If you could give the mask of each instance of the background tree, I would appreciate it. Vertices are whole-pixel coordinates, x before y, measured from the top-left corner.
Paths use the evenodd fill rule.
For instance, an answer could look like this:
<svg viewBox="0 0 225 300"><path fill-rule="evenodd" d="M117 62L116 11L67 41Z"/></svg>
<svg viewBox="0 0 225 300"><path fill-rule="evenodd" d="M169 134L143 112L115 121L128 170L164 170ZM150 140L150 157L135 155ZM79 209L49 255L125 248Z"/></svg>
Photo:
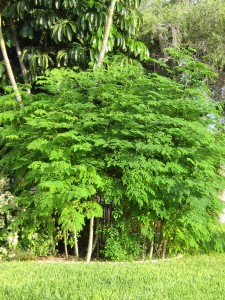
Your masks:
<svg viewBox="0 0 225 300"><path fill-rule="evenodd" d="M28 65L30 79L35 78L36 74L41 74L47 69L54 66L70 66L78 65L82 68L87 68L89 62L97 62L99 52L101 48L110 1L75 0L54 1L46 0L34 1L24 0L15 2L5 8L4 13L5 17L9 19L13 19L20 35L19 40L23 50L22 60ZM110 53L123 52L134 56L143 58L148 55L147 49L143 43L137 41L136 36L142 22L141 13L137 10L141 1L118 1L115 8L114 20L107 45L106 51Z"/></svg>
<svg viewBox="0 0 225 300"><path fill-rule="evenodd" d="M146 1L144 5L142 11L144 15L144 32L142 40L147 44L151 54L162 55L164 48L169 47L185 48L190 47L196 49L198 58L211 65L220 69L223 69L225 63L224 36L225 29L223 20L225 16L224 0L181 1L166 1L162 0L156 1Z"/></svg>
<svg viewBox="0 0 225 300"><path fill-rule="evenodd" d="M107 22L105 28L105 30L101 47L98 59L97 66L100 67L102 66L103 60L104 59L107 46L110 33L111 27L112 27L114 11L116 3L116 0L112 0L110 5L108 14L107 18Z"/></svg>

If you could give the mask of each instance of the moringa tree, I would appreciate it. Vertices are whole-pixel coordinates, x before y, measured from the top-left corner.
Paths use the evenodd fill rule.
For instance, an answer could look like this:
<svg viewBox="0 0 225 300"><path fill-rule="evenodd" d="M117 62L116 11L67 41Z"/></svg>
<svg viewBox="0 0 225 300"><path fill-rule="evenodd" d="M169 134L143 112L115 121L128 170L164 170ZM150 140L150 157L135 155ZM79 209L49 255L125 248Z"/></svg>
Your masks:
<svg viewBox="0 0 225 300"><path fill-rule="evenodd" d="M102 66L106 51L111 28L113 23L113 19L114 11L117 0L112 0L110 5L107 17L107 22L106 22L104 34L100 51L97 63L97 67L99 68L103 67ZM94 216L91 216L90 220L89 231L89 240L87 254L86 258L86 262L89 263L91 259L91 257L93 250L93 246L94 240L93 242L94 228ZM98 238L96 234L96 239Z"/></svg>
<svg viewBox="0 0 225 300"><path fill-rule="evenodd" d="M36 226L36 230L46 232L47 222L56 216L61 230L70 230L74 239L74 229L79 232L85 218L91 220L102 215L102 207L97 198L101 198L104 204L111 204L114 208L113 219L107 231L104 252L107 257L115 259L123 259L136 255L140 255L141 247L149 247L149 255L154 252L165 256L167 244L169 250L175 252L203 248L210 238L212 228L217 228L219 214L222 210L222 203L218 198L219 192L224 189L225 181L220 169L224 161L224 135L218 108L209 96L209 92L205 84L205 77L210 78L213 74L207 67L185 54L172 52L169 58L177 64L174 70L167 67L174 79L147 72L139 66L130 66L128 62L115 63L106 69L98 68L94 71L78 72L66 69L56 69L49 72L47 77L40 78L39 83L42 93L31 96L33 102L27 101L24 110L15 109L15 104L9 101L3 105L4 97L0 98L0 103L4 110L0 114L3 156L0 161L2 172L10 170L10 175L14 177L19 204L23 209L18 222L23 228L27 228L28 221ZM150 246L155 235L154 249ZM93 240L91 235L89 241L92 247ZM35 185L35 194L30 192ZM94 222L90 222L90 230Z"/></svg>

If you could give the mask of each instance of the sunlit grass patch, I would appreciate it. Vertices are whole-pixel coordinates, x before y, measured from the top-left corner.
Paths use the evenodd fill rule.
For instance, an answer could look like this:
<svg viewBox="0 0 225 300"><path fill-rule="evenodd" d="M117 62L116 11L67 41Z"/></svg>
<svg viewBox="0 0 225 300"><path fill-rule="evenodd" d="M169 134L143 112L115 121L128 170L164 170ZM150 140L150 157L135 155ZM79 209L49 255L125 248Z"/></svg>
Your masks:
<svg viewBox="0 0 225 300"><path fill-rule="evenodd" d="M10 262L0 264L1 283L0 288L0 299L14 300L27 299L37 300L54 299L165 299L214 299L224 299L225 291L225 255L219 255L215 256L199 256L180 259L174 259L156 262L138 263L93 263L89 264L81 263L68 263Z"/></svg>

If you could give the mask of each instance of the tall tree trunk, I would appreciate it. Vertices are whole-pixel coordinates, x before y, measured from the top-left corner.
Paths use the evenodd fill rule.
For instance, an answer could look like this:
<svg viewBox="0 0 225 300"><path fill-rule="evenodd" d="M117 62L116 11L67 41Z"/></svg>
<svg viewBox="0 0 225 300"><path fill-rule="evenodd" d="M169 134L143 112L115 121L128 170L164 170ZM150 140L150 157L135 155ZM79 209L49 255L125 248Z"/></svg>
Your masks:
<svg viewBox="0 0 225 300"><path fill-rule="evenodd" d="M22 99L16 83L15 79L10 62L8 56L7 52L3 35L2 30L2 25L1 14L0 17L0 47L2 52L3 58L4 59L6 68L9 79L14 91L16 100L19 102L21 107L23 106L22 103Z"/></svg>
<svg viewBox="0 0 225 300"><path fill-rule="evenodd" d="M165 259L166 255L167 246L168 240L166 239L164 239L162 245L162 258Z"/></svg>
<svg viewBox="0 0 225 300"><path fill-rule="evenodd" d="M65 229L63 232L64 239L64 243L65 253L66 259L68 259L68 255L67 240L67 232Z"/></svg>
<svg viewBox="0 0 225 300"><path fill-rule="evenodd" d="M99 227L98 229L99 225L99 218L96 218L96 231L95 238L93 244L92 253L93 253L97 245L97 248L100 248L98 247L99 239L99 235L98 231ZM99 249L97 249L97 258L99 255Z"/></svg>
<svg viewBox="0 0 225 300"><path fill-rule="evenodd" d="M97 66L99 68L101 68L105 55L107 44L110 32L110 31L112 24L114 11L117 0L111 0L111 4L110 5L108 14L107 19L107 21L104 34L101 48L98 59Z"/></svg>
<svg viewBox="0 0 225 300"><path fill-rule="evenodd" d="M74 229L74 242L75 244L74 245L75 255L78 260L79 258L79 254L78 241L77 236L76 229Z"/></svg>
<svg viewBox="0 0 225 300"><path fill-rule="evenodd" d="M154 245L154 234L151 240L150 248L149 255L149 259L152 259L153 255Z"/></svg>
<svg viewBox="0 0 225 300"><path fill-rule="evenodd" d="M13 36L13 38L16 50L20 65L22 72L23 78L25 83L28 83L27 76L27 70L25 65L22 59L22 53L18 39L17 34L17 33L14 21L11 17L10 19L10 24ZM28 94L31 94L31 91L29 87L27 90Z"/></svg>
<svg viewBox="0 0 225 300"><path fill-rule="evenodd" d="M93 239L94 227L93 229L94 225L94 217L91 217L90 220L89 235L89 240L87 253L86 262L89 263L91 259L92 250L93 244Z"/></svg>
<svg viewBox="0 0 225 300"><path fill-rule="evenodd" d="M144 236L143 243L143 256L142 254L143 260L146 260L146 236Z"/></svg>
<svg viewBox="0 0 225 300"><path fill-rule="evenodd" d="M55 241L53 233L51 233L50 239L52 250L51 251L53 255L55 255L56 249Z"/></svg>

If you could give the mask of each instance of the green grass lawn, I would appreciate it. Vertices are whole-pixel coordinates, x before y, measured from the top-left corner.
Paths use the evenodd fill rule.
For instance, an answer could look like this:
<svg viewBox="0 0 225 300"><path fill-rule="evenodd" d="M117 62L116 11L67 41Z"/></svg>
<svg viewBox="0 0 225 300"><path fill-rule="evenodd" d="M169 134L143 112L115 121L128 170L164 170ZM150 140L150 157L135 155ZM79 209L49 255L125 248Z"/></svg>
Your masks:
<svg viewBox="0 0 225 300"><path fill-rule="evenodd" d="M218 255L216 256L199 256L180 259L174 259L156 262L136 263L92 263L88 265L84 263L63 263L27 262L8 262L0 263L0 299L19 300L25 299L29 300L66 299L155 299L172 299L197 300L202 299L225 300L225 255Z"/></svg>

